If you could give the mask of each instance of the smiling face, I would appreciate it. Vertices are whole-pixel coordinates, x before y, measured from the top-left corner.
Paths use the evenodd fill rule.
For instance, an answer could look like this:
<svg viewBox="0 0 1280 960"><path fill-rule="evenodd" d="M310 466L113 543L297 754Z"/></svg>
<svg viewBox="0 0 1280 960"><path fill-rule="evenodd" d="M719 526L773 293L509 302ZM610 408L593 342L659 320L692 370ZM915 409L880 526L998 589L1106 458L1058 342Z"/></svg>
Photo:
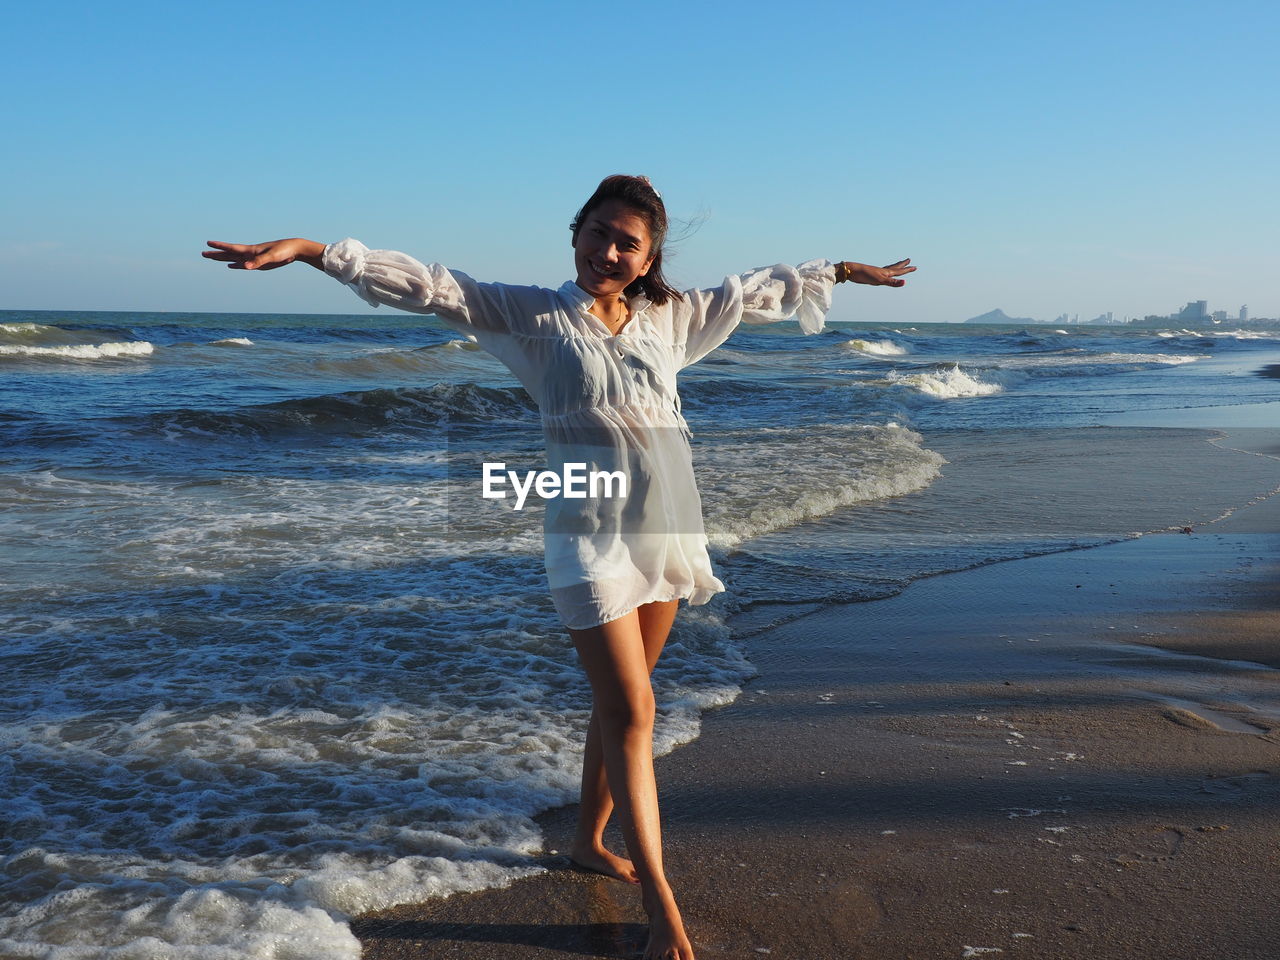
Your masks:
<svg viewBox="0 0 1280 960"><path fill-rule="evenodd" d="M597 299L617 299L633 281L647 273L652 263L650 230L645 219L639 212L617 200L610 199L599 205L586 216L579 230L574 246L578 286Z"/></svg>

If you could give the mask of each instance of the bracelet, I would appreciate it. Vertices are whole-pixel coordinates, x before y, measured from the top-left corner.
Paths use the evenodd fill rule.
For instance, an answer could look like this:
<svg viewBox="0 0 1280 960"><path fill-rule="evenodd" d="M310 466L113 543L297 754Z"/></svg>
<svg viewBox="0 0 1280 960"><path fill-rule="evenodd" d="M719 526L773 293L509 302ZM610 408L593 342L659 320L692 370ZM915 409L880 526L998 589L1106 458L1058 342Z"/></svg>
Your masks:
<svg viewBox="0 0 1280 960"><path fill-rule="evenodd" d="M837 264L835 274L835 283L847 282L848 278L848 273L846 263L842 261Z"/></svg>

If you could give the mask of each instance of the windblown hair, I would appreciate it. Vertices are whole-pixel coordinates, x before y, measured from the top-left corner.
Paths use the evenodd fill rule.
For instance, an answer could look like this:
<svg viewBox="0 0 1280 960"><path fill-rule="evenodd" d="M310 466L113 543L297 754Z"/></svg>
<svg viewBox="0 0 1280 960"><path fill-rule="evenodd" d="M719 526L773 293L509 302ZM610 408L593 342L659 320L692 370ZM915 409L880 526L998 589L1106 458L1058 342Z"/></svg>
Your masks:
<svg viewBox="0 0 1280 960"><path fill-rule="evenodd" d="M668 228L668 219L662 199L646 177L619 174L606 177L572 220L570 227L575 246L586 218L598 207L610 200L615 200L630 208L645 221L650 233L652 261L649 270L626 287L624 293L628 296L642 295L659 307L672 298L682 300L684 296L669 285L662 273L663 246Z"/></svg>

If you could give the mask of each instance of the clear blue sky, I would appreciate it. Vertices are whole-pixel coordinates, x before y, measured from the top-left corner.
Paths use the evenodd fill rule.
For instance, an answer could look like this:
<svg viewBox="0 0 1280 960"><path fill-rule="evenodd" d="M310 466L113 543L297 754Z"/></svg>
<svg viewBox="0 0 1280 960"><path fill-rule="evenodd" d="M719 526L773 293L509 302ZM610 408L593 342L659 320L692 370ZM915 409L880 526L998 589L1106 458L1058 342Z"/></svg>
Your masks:
<svg viewBox="0 0 1280 960"><path fill-rule="evenodd" d="M198 257L206 238L246 242L298 235L329 242L346 236L459 268L478 278L556 286L573 275L567 221L604 174L646 173L663 193L673 217L708 219L675 249L668 273L683 286L704 285L755 265L820 256L885 263L910 255L920 268L903 289L840 288L832 318L898 322L958 320L998 307L1015 316L1164 313L1196 298L1217 309L1280 317L1280 193L1277 189L1280 4L1269 2L963 3L405 3L107 4L50 2L7 6L0 57L4 88L0 215L0 308L363 313L370 310L341 285L302 265L260 274L233 272Z"/></svg>

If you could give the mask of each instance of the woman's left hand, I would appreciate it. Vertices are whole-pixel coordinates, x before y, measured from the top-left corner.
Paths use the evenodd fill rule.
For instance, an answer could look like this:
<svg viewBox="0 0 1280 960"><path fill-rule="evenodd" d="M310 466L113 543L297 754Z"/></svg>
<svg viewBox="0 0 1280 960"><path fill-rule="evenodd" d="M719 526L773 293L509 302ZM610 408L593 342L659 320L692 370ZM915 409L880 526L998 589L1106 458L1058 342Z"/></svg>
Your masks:
<svg viewBox="0 0 1280 960"><path fill-rule="evenodd" d="M857 283L901 287L905 285L905 281L899 278L904 274L915 271L917 267L909 266L910 258L882 267L875 267L867 264L852 262L844 262L837 264L837 282L844 280Z"/></svg>

